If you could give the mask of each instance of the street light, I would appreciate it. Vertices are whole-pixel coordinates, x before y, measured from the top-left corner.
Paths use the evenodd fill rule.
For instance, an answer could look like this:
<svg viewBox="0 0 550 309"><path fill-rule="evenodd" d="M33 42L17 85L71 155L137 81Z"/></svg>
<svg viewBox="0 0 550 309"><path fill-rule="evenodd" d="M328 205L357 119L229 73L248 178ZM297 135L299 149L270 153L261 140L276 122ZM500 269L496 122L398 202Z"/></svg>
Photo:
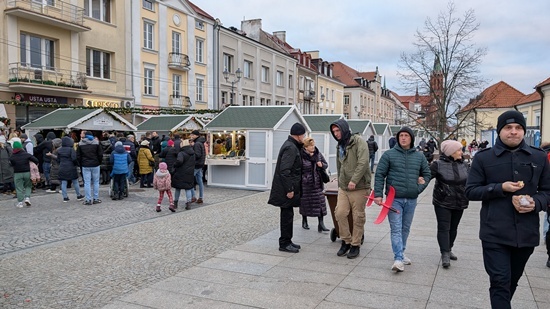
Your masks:
<svg viewBox="0 0 550 309"><path fill-rule="evenodd" d="M239 67L236 72L233 74L229 72L227 68L224 69L223 74L224 78L226 81L231 83L231 106L234 102L234 84L237 82L239 82L242 76L242 72ZM232 77L231 80L228 78Z"/></svg>

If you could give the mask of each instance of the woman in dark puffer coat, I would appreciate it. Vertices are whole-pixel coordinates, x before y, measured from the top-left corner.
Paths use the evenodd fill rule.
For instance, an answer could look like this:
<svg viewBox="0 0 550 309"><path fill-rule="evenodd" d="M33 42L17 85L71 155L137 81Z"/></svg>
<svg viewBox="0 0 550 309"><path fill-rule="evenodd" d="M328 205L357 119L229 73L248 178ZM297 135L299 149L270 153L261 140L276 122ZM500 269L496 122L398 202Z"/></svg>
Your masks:
<svg viewBox="0 0 550 309"><path fill-rule="evenodd" d="M77 196L77 200L81 200L85 197L80 193L80 189L78 181L77 162L77 156L76 152L73 147L74 145L74 140L68 136L62 137L62 143L60 147L57 152L57 161L59 164L59 168L58 177L61 182L61 189L64 203L69 201L67 193L67 184L70 180Z"/></svg>
<svg viewBox="0 0 550 309"><path fill-rule="evenodd" d="M185 209L190 209L190 205L192 200L193 195L191 190L194 186L195 179L194 175L195 159L194 151L188 140L182 140L180 146L180 151L178 154L173 170L169 170L171 173L171 184L174 189L175 187L174 202L174 208L177 208L179 197L182 189L185 189L187 201Z"/></svg>
<svg viewBox="0 0 550 309"><path fill-rule="evenodd" d="M304 139L303 148L301 149L302 165L302 195L299 210L303 218L302 225L303 229L309 229L307 217L316 217L319 219L318 232L329 231L324 225L323 218L327 214L325 198L323 191L324 186L319 173L319 169L326 169L328 165L325 159L316 146L313 138L309 137Z"/></svg>

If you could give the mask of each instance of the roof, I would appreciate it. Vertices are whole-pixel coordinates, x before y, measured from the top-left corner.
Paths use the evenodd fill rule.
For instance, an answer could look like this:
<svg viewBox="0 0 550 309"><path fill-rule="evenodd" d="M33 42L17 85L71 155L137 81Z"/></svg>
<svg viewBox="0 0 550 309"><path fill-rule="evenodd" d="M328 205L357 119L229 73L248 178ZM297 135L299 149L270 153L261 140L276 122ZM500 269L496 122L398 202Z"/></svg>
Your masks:
<svg viewBox="0 0 550 309"><path fill-rule="evenodd" d="M517 105L517 102L526 95L503 81L501 81L487 88L476 98L471 100L469 104L464 107L460 112L464 112L476 108L508 108Z"/></svg>
<svg viewBox="0 0 550 309"><path fill-rule="evenodd" d="M390 125L390 130L391 135L395 135L401 128L403 126L395 125Z"/></svg>
<svg viewBox="0 0 550 309"><path fill-rule="evenodd" d="M528 95L526 95L517 102L516 105L526 104L527 103L531 103L539 101L541 101L541 97L539 93L535 91L535 92L532 93Z"/></svg>
<svg viewBox="0 0 550 309"><path fill-rule="evenodd" d="M542 87L548 85L550 85L550 77L548 78L537 85L536 88Z"/></svg>
<svg viewBox="0 0 550 309"><path fill-rule="evenodd" d="M294 109L299 114L295 106L288 105L286 106L229 106L219 114L205 126L206 129L210 129L214 128L219 129L271 129L275 128L282 118Z"/></svg>
<svg viewBox="0 0 550 309"><path fill-rule="evenodd" d="M352 133L358 133L362 134L365 133L366 128L371 124L371 121L369 120L355 120L349 119L347 121L349 125L350 129Z"/></svg>
<svg viewBox="0 0 550 309"><path fill-rule="evenodd" d="M305 115L303 116L307 123L310 128L311 128L312 132L325 132L329 133L330 131L330 125L334 122L343 117L342 115Z"/></svg>
<svg viewBox="0 0 550 309"><path fill-rule="evenodd" d="M379 135L383 134L385 132L389 125L386 123L373 123L373 126L376 134ZM391 132L390 133L391 135Z"/></svg>
<svg viewBox="0 0 550 309"><path fill-rule="evenodd" d="M88 120L103 113L121 122L123 127L127 127L127 129L134 131L136 128L132 124L116 113L102 109L59 108L21 127L24 129L32 129L36 130L49 129L55 130L56 129L74 129L72 128L87 129L79 126L79 125Z"/></svg>
<svg viewBox="0 0 550 309"><path fill-rule="evenodd" d="M201 128L205 125L196 119L193 115L156 115L152 116L141 123L137 127L137 131L173 131L181 127L185 123L190 121L194 121L198 123Z"/></svg>
<svg viewBox="0 0 550 309"><path fill-rule="evenodd" d="M347 86L360 86L360 84L354 79L358 77L362 77L368 80L373 80L376 72L359 72L352 68L346 65L341 62L332 62L333 66L333 76L339 80Z"/></svg>
<svg viewBox="0 0 550 309"><path fill-rule="evenodd" d="M193 3L189 1L188 2L189 4L197 13L198 14L209 19L214 20L214 17L213 17L199 7Z"/></svg>

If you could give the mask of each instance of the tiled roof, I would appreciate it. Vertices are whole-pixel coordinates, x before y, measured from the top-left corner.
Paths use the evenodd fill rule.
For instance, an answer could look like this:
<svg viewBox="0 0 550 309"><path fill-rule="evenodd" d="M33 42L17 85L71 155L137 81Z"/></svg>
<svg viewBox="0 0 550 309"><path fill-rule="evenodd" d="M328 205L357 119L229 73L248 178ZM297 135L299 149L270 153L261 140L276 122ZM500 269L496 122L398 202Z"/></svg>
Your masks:
<svg viewBox="0 0 550 309"><path fill-rule="evenodd" d="M517 102L516 105L519 105L529 103L536 102L541 100L541 97L539 93L535 91L535 92L532 93L528 95L526 95Z"/></svg>
<svg viewBox="0 0 550 309"><path fill-rule="evenodd" d="M158 116L153 116L143 122L137 126L138 131L166 131L175 129L179 125L189 119L193 116L187 115L160 115Z"/></svg>
<svg viewBox="0 0 550 309"><path fill-rule="evenodd" d="M333 76L340 81L348 86L360 86L354 78L362 77L368 80L373 80L374 78L375 72L359 72L352 68L346 65L341 62L332 62L333 66Z"/></svg>
<svg viewBox="0 0 550 309"><path fill-rule="evenodd" d="M550 85L550 77L548 78L537 85L536 88L548 85Z"/></svg>
<svg viewBox="0 0 550 309"><path fill-rule="evenodd" d="M330 132L330 125L337 120L343 117L341 116L343 115L303 115L303 116L306 121L312 132Z"/></svg>
<svg viewBox="0 0 550 309"><path fill-rule="evenodd" d="M461 112L467 111L474 108L507 108L515 106L519 100L526 95L503 81L501 81L485 89L478 98L471 100L471 102L462 109Z"/></svg>
<svg viewBox="0 0 550 309"><path fill-rule="evenodd" d="M294 107L290 106L230 106L217 116L204 127L207 129L217 128L228 129L273 129L278 122Z"/></svg>
<svg viewBox="0 0 550 309"><path fill-rule="evenodd" d="M99 110L95 109L77 109L67 108L65 109L58 109L51 112L24 126L25 129L35 129L48 128L53 129L66 128L70 124L80 119L85 118L89 115L91 116Z"/></svg>
<svg viewBox="0 0 550 309"><path fill-rule="evenodd" d="M214 17L213 17L196 5L189 1L188 2L193 9L200 15L204 17L208 18L212 20L214 20Z"/></svg>
<svg viewBox="0 0 550 309"><path fill-rule="evenodd" d="M412 102L414 104L416 101L416 95L412 95L404 96L394 93L394 96L405 106L409 109L411 110L413 109L409 106ZM419 95L418 99L419 103L423 106L427 106L432 100L431 96L427 95Z"/></svg>
<svg viewBox="0 0 550 309"><path fill-rule="evenodd" d="M358 133L363 134L366 129L371 122L370 120L348 120L348 122L350 129L352 133Z"/></svg>

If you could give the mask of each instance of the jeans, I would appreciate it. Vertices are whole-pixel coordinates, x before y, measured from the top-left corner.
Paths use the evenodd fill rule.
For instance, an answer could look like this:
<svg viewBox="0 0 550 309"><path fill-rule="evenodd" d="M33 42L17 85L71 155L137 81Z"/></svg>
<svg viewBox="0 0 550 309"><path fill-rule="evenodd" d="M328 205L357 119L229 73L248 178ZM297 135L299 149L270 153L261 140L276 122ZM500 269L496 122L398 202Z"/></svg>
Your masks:
<svg viewBox="0 0 550 309"><path fill-rule="evenodd" d="M43 162L43 171L45 179L45 184L48 185L50 184L50 180L51 164L50 162Z"/></svg>
<svg viewBox="0 0 550 309"><path fill-rule="evenodd" d="M195 168L194 171L195 180L199 187L199 198L203 198L204 189L203 178L203 172L202 167L200 168Z"/></svg>
<svg viewBox="0 0 550 309"><path fill-rule="evenodd" d="M548 211L544 217L543 222L544 220L543 227L543 237L545 236L549 229L549 224L548 220L549 218Z"/></svg>
<svg viewBox="0 0 550 309"><path fill-rule="evenodd" d="M391 231L391 242L394 255L394 260L402 261L404 256L404 252L406 248L406 244L412 223L417 202L417 199L395 198L393 202L392 207L399 211L401 213L396 213L391 210L388 214L388 219Z"/></svg>
<svg viewBox="0 0 550 309"><path fill-rule="evenodd" d="M374 169L375 153L371 153L370 155L369 153L370 167L371 173Z"/></svg>
<svg viewBox="0 0 550 309"><path fill-rule="evenodd" d="M61 185L62 197L65 198L63 199L68 198L67 190L67 186L68 180L61 180ZM80 190L79 184L78 182L78 178L72 180L72 185L74 188L77 195L77 197L81 195Z"/></svg>
<svg viewBox="0 0 550 309"><path fill-rule="evenodd" d="M461 209L450 209L438 206L434 206L434 208L437 220L437 238L441 253L446 252L451 252L457 235L457 229L464 211Z"/></svg>
<svg viewBox="0 0 550 309"><path fill-rule="evenodd" d="M187 190L185 190L186 198L186 202L191 202L191 201L193 197L193 192L195 192L191 189ZM174 201L179 201L179 199L181 192L182 189L177 189L176 187L174 195Z"/></svg>
<svg viewBox="0 0 550 309"><path fill-rule="evenodd" d="M490 296L492 308L506 309L511 307L510 303L517 287L517 284L522 275L526 264L530 256L534 252L534 247L528 247L518 248L495 243L483 242L482 240L483 256L485 269L490 278Z"/></svg>
<svg viewBox="0 0 550 309"><path fill-rule="evenodd" d="M81 167L82 171L84 184L86 202L87 201L99 200L99 195L100 167L99 166L95 167ZM93 187L93 198L92 195L92 185Z"/></svg>
<svg viewBox="0 0 550 309"><path fill-rule="evenodd" d="M134 184L136 182L136 178L134 172L134 168L135 162L133 161L128 164L129 174L128 180L129 180L131 184Z"/></svg>
<svg viewBox="0 0 550 309"><path fill-rule="evenodd" d="M293 231L293 223L294 211L293 207L280 207L281 210L280 215L280 229L281 235L279 239L279 247L284 248L292 243Z"/></svg>

